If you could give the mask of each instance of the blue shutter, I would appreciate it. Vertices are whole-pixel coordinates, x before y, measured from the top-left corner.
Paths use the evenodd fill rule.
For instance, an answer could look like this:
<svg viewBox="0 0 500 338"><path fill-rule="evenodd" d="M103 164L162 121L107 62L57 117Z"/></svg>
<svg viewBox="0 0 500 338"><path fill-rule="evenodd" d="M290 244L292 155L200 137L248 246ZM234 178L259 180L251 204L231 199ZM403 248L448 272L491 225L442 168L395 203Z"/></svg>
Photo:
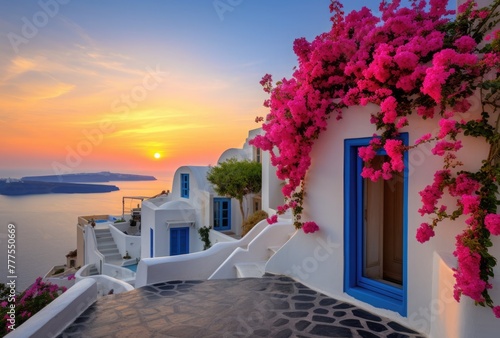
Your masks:
<svg viewBox="0 0 500 338"><path fill-rule="evenodd" d="M153 251L154 237L154 231L151 227L150 229L150 257L153 257L154 249Z"/></svg>
<svg viewBox="0 0 500 338"><path fill-rule="evenodd" d="M171 256L189 253L189 227L184 227L180 228L170 228L170 254Z"/></svg>
<svg viewBox="0 0 500 338"><path fill-rule="evenodd" d="M189 198L189 174L181 174L181 197L185 198Z"/></svg>
<svg viewBox="0 0 500 338"><path fill-rule="evenodd" d="M214 217L213 222L214 226L214 230L222 231L223 230L231 230L231 198L214 198L213 207Z"/></svg>

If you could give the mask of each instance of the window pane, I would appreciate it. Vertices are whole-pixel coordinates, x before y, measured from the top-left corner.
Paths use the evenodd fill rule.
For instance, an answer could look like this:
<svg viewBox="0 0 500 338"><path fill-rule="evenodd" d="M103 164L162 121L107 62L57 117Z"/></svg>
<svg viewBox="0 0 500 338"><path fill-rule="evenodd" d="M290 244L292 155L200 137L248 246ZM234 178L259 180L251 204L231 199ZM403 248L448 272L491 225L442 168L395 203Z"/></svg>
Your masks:
<svg viewBox="0 0 500 338"><path fill-rule="evenodd" d="M376 183L368 179L363 179L363 202L364 206L363 213L363 276L372 279L388 283L402 284L402 272L403 234L402 230L403 226L403 180L401 176L396 175L390 180L386 181L379 179ZM376 169L380 168L387 156L377 155L371 164Z"/></svg>

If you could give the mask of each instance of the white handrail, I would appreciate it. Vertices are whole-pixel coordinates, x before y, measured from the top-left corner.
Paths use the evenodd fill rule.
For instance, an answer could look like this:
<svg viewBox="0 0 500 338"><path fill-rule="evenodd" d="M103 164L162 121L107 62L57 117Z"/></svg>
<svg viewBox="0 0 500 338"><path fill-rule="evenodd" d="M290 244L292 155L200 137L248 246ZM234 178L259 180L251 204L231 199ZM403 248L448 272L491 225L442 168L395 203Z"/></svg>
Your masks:
<svg viewBox="0 0 500 338"><path fill-rule="evenodd" d="M94 253L99 259L99 265L100 266L96 267L100 275L101 274L102 274L103 269L103 265L105 262L105 256L97 249L98 245L97 246L97 241L94 229L94 227L90 226L87 224L86 226L88 229L92 229L92 236L94 247Z"/></svg>

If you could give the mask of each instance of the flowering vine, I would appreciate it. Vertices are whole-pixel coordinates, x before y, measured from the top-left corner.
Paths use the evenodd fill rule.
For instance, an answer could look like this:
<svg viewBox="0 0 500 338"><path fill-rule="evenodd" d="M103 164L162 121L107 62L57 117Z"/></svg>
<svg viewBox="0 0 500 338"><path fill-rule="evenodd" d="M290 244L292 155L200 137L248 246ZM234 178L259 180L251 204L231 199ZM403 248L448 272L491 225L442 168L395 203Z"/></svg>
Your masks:
<svg viewBox="0 0 500 338"><path fill-rule="evenodd" d="M14 298L16 302L11 302L11 295L5 285L0 284L0 335L3 336L16 328L42 309L56 298L67 290L65 286L59 286L55 284L43 282L42 277L38 277L34 283L27 289L20 294L16 294ZM8 319L14 318L8 314L13 308L15 311L15 326Z"/></svg>
<svg viewBox="0 0 500 338"><path fill-rule="evenodd" d="M456 280L454 296L458 302L462 295L470 297L479 305L491 307L495 315L500 318L500 306L495 306L488 292L496 260L487 250L492 246L490 236L500 235L500 216L497 212L500 171L499 95L500 31L491 31L499 21L500 0L493 0L488 7L480 8L471 0L459 6L457 16L452 20L453 11L447 10L448 0L411 0L411 8L400 8L400 0L380 2L381 17L375 17L367 7L344 15L340 1L331 0L332 29L309 42L303 38L295 40L293 49L298 58L298 66L290 79L283 79L274 85L271 75L265 75L260 83L271 97L263 103L270 110L265 119L258 117L257 122L263 121L264 135L257 136L250 143L270 153L271 162L277 169L277 176L286 182L282 190L286 203L277 209L279 215L291 209L295 217L294 225L308 233L317 231L319 227L315 222L301 222L305 192L304 178L311 163L310 153L315 141L326 128L331 117L341 120L344 108L357 105L377 104L381 110L368 117L379 132L366 147L359 148L359 155L364 162L362 177L375 181L379 179L390 180L394 174L404 171L403 153L426 143L433 144L432 154L443 158L443 168L435 173L433 182L420 192L422 207L418 210L422 216L431 215L431 221L422 223L416 234L417 241L424 243L434 236L437 225L444 220L465 219L466 229L456 237L456 255L459 266L453 271ZM460 151L464 137L481 138L491 149L477 171L461 170ZM436 135L423 134L413 145L405 146L398 138L400 129L409 125L408 115L438 120L439 130ZM465 114L471 107L472 95L480 95L481 113L479 118L466 120ZM377 167L371 165L379 148L388 153L386 162ZM444 195L453 197L457 204L451 209L441 201Z"/></svg>

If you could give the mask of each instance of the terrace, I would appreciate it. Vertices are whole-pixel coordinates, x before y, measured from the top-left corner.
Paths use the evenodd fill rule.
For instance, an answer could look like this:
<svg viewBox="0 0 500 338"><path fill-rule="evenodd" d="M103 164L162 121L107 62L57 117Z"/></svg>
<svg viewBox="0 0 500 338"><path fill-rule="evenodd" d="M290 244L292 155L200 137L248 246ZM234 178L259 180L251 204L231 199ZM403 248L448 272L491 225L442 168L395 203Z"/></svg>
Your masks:
<svg viewBox="0 0 500 338"><path fill-rule="evenodd" d="M288 277L267 275L262 278L250 278L200 281L174 281L158 283L121 294L107 296L99 299L70 324L58 337L122 337L126 336L185 337L316 337L402 337L415 338L424 336L387 318L370 313L351 304L328 297Z"/></svg>

